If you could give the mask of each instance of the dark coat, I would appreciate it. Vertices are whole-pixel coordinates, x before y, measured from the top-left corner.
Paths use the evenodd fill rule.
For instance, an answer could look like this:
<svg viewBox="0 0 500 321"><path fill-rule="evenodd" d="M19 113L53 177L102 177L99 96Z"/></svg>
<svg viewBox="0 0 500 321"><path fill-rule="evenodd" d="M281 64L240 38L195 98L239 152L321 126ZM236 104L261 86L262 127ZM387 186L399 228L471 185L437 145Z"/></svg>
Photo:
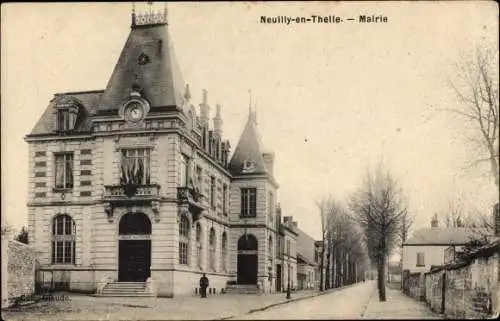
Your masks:
<svg viewBox="0 0 500 321"><path fill-rule="evenodd" d="M200 280L200 287L208 287L209 285L209 281L207 277L201 277Z"/></svg>

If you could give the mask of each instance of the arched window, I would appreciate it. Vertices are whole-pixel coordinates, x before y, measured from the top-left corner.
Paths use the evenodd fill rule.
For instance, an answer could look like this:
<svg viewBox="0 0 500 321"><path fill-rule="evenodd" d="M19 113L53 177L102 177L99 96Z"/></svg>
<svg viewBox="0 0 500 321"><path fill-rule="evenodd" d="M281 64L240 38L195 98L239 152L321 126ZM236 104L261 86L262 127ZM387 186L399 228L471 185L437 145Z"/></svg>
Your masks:
<svg viewBox="0 0 500 321"><path fill-rule="evenodd" d="M189 241L189 230L190 230L188 218L186 216L182 215L180 219L179 226L179 264L181 264L188 265Z"/></svg>
<svg viewBox="0 0 500 321"><path fill-rule="evenodd" d="M225 231L222 235L221 254L221 262L222 270L225 271L227 270L226 263L227 265L227 235Z"/></svg>
<svg viewBox="0 0 500 321"><path fill-rule="evenodd" d="M75 224L73 220L69 215L65 214L55 216L53 220L52 233L52 264L75 264L75 239L76 229Z"/></svg>
<svg viewBox="0 0 500 321"><path fill-rule="evenodd" d="M215 256L216 246L215 242L216 242L215 232L213 228L211 228L209 238L209 265L211 270L214 271L216 270L215 265Z"/></svg>
<svg viewBox="0 0 500 321"><path fill-rule="evenodd" d="M202 238L202 232L201 227L199 223L197 223L196 226L196 248L197 264L200 269L202 269L202 251L203 247Z"/></svg>

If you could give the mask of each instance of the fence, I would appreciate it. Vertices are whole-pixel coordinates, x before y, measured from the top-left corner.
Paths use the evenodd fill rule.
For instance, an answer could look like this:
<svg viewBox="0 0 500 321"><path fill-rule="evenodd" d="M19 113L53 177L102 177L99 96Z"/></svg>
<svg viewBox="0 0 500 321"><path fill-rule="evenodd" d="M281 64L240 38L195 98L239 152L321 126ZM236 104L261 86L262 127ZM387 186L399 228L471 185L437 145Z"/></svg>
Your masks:
<svg viewBox="0 0 500 321"><path fill-rule="evenodd" d="M408 273L408 271L404 271L403 282L403 292L409 296L417 300L425 300L425 288L424 277L422 273Z"/></svg>
<svg viewBox="0 0 500 321"><path fill-rule="evenodd" d="M413 298L425 301L433 311L443 314L447 318L486 318L499 311L500 252L500 242L496 242L471 254L466 261L432 269L428 272L409 274L406 270L403 274L403 291Z"/></svg>

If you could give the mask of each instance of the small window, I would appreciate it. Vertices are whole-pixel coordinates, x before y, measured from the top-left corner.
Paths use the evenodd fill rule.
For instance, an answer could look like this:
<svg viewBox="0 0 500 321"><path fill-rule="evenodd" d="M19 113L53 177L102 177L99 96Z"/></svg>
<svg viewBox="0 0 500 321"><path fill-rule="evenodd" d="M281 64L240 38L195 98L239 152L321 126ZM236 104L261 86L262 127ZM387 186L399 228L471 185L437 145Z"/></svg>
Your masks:
<svg viewBox="0 0 500 321"><path fill-rule="evenodd" d="M417 261L416 266L419 267L425 266L424 255L424 253L417 253Z"/></svg>

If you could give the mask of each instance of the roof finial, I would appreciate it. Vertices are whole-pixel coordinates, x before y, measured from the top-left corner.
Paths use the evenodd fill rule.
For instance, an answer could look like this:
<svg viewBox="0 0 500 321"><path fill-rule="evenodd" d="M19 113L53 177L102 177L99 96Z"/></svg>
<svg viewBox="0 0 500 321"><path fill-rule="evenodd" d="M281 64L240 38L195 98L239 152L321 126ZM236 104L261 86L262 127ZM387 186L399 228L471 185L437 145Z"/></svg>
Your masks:
<svg viewBox="0 0 500 321"><path fill-rule="evenodd" d="M256 124L257 124L257 101L255 101L253 115L253 119Z"/></svg>
<svg viewBox="0 0 500 321"><path fill-rule="evenodd" d="M135 0L133 3L132 1L132 26L135 26L136 22L135 4Z"/></svg>
<svg viewBox="0 0 500 321"><path fill-rule="evenodd" d="M186 84L184 97L188 102L191 98L191 96L189 84Z"/></svg>
<svg viewBox="0 0 500 321"><path fill-rule="evenodd" d="M249 117L251 117L252 111L252 93L251 89L248 89L249 97Z"/></svg>

